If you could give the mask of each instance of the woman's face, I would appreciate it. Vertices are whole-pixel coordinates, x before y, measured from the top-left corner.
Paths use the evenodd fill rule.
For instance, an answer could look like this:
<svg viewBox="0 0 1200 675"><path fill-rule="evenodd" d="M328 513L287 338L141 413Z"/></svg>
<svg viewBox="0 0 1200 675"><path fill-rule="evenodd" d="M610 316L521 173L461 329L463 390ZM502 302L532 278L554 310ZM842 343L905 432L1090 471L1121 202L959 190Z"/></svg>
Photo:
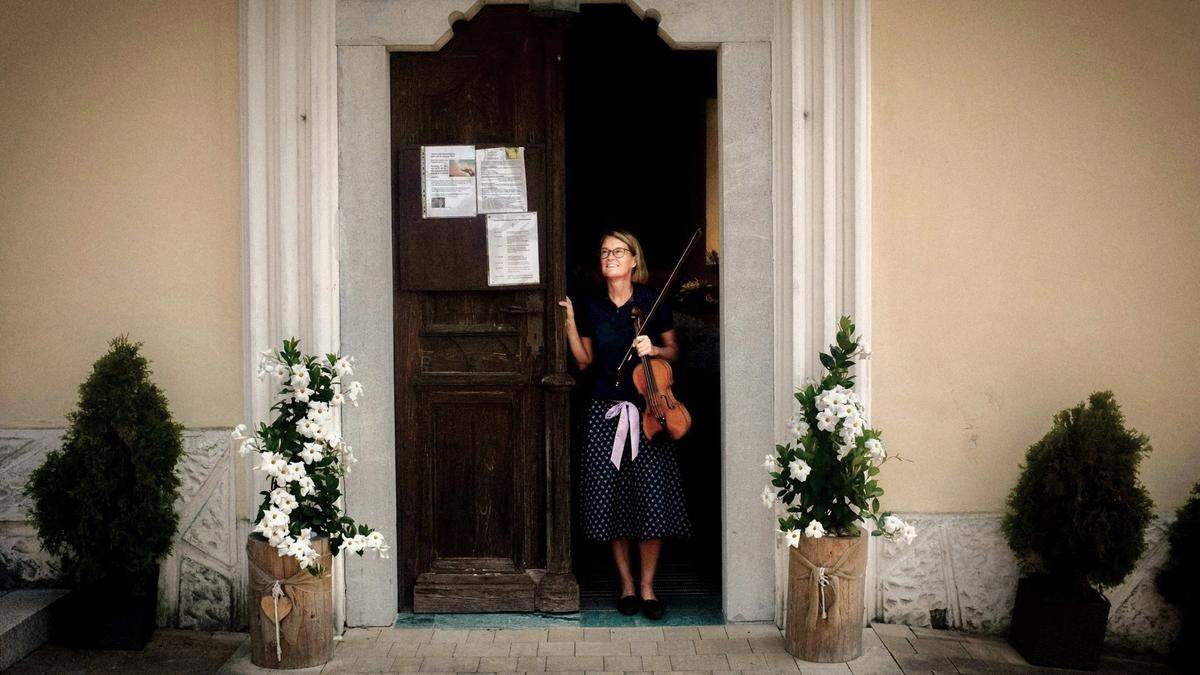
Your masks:
<svg viewBox="0 0 1200 675"><path fill-rule="evenodd" d="M601 274L607 279L630 278L637 261L629 247L629 246L619 239L611 236L604 238L601 244L599 261Z"/></svg>

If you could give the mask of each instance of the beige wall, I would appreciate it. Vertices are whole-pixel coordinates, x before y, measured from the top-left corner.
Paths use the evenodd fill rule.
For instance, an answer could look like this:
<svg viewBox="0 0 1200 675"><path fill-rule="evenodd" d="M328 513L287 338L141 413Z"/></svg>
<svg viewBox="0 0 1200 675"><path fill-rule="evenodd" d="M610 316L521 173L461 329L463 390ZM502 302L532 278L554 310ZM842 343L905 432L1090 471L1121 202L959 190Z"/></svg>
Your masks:
<svg viewBox="0 0 1200 675"><path fill-rule="evenodd" d="M189 426L231 425L240 419L242 410L237 13L235 1L175 2L61 2L0 0L0 253L0 346L5 366L0 372L0 427L55 427L75 404L77 387L112 337L125 331L141 342L178 421Z"/></svg>
<svg viewBox="0 0 1200 675"><path fill-rule="evenodd" d="M906 2L875 0L872 13L874 415L890 448L914 461L889 464L884 474L888 506L911 511L1001 510L1028 445L1047 432L1052 414L1085 398L1093 389L1112 388L1132 425L1150 437L1155 450L1143 464L1142 479L1160 509L1176 508L1200 474L1200 90L1200 2Z"/></svg>

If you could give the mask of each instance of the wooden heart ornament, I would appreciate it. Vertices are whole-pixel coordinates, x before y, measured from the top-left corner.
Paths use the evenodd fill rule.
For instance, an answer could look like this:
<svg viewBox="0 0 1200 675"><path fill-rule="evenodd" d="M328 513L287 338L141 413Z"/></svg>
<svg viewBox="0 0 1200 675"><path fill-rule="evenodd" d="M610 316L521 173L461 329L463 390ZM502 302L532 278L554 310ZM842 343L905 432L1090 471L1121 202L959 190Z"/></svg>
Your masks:
<svg viewBox="0 0 1200 675"><path fill-rule="evenodd" d="M278 606L278 620L281 621L289 614L293 607L292 601L286 596L280 597L277 601L273 601L272 596L268 595L260 598L260 604L262 612L268 619L275 620L274 612L274 608Z"/></svg>

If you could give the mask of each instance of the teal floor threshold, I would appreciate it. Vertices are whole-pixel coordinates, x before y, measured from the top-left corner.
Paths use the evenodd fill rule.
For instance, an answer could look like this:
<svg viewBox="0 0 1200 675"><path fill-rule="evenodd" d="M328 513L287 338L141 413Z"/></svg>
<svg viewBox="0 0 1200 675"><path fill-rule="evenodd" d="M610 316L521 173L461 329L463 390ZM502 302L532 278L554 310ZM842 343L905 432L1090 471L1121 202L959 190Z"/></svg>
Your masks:
<svg viewBox="0 0 1200 675"><path fill-rule="evenodd" d="M585 602L581 613L581 625L585 627L638 627L720 625L725 623L720 597L689 597L672 599L662 598L667 612L661 620L650 620L639 614L628 616L623 615L616 610L611 601L596 602L592 601Z"/></svg>
<svg viewBox="0 0 1200 675"><path fill-rule="evenodd" d="M526 613L421 613L403 612L397 615L395 628L467 629L498 629L606 627L645 627L668 626L720 625L725 623L719 598L685 598L666 602L666 614L661 620L653 621L639 614L631 616L622 615L613 608L605 608L602 603L587 602L584 609L577 613L555 614L534 612Z"/></svg>

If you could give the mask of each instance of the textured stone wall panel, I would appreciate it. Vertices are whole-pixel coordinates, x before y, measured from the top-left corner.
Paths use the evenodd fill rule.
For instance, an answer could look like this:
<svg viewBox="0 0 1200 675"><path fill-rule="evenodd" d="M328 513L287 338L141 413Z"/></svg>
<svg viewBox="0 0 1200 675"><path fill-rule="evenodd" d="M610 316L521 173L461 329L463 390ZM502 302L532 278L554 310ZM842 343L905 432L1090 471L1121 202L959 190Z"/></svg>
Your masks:
<svg viewBox="0 0 1200 675"><path fill-rule="evenodd" d="M946 567L941 543L940 522L936 519L914 515L905 518L917 528L918 535L911 545L901 545L883 539L878 571L877 604L879 618L886 622L920 626L930 626L929 610L949 608L949 599L946 592L948 571Z"/></svg>
<svg viewBox="0 0 1200 675"><path fill-rule="evenodd" d="M0 566L9 574L24 582L39 584L49 584L56 576L51 556L43 550L34 529L30 525L5 523L0 530Z"/></svg>
<svg viewBox="0 0 1200 675"><path fill-rule="evenodd" d="M227 576L185 555L180 566L179 587L179 614L178 627L202 630L228 630L231 623L233 598L231 583Z"/></svg>
<svg viewBox="0 0 1200 675"><path fill-rule="evenodd" d="M22 495L23 487L31 472L43 463L49 451L61 446L63 429L31 429L29 430L0 430L0 522L24 522L28 516L29 500Z"/></svg>
<svg viewBox="0 0 1200 675"><path fill-rule="evenodd" d="M160 564L160 624L209 630L235 628L233 589L242 581L237 569L234 508L233 458L228 429L200 429L184 431L185 453L175 468L182 483L176 509L181 519L172 551ZM50 450L61 446L64 429L38 429L34 430L0 430L0 565L24 582L50 582L54 576L50 557L42 550L33 527L28 523L28 502L20 492L30 473L43 462Z"/></svg>
<svg viewBox="0 0 1200 675"><path fill-rule="evenodd" d="M1137 566L1121 586L1109 590L1106 594L1112 604L1110 611L1106 642L1116 647L1130 649L1146 649L1161 653L1168 652L1172 638L1180 628L1180 619L1177 610L1167 604L1157 592L1155 577L1169 556L1169 544L1166 531L1173 519L1171 515L1159 514L1146 530L1146 549Z"/></svg>
<svg viewBox="0 0 1200 675"><path fill-rule="evenodd" d="M877 620L917 626L930 626L929 611L945 608L951 628L997 634L1007 633L1019 574L1017 563L1000 530L1001 513L977 514L898 514L917 528L919 535L910 547L882 540L877 585ZM1178 629L1179 616L1157 593L1153 578L1167 556L1166 529L1172 516L1160 513L1146 532L1147 549L1137 566L1122 585L1105 591L1111 605L1106 643L1127 649L1165 652Z"/></svg>
<svg viewBox="0 0 1200 675"><path fill-rule="evenodd" d="M957 593L957 626L970 631L990 633L1006 633L1015 596L1018 573L1016 559L1004 541L1000 526L1001 518L999 514L971 514L944 517L942 528L943 538L951 544L946 548L953 573L953 586Z"/></svg>

